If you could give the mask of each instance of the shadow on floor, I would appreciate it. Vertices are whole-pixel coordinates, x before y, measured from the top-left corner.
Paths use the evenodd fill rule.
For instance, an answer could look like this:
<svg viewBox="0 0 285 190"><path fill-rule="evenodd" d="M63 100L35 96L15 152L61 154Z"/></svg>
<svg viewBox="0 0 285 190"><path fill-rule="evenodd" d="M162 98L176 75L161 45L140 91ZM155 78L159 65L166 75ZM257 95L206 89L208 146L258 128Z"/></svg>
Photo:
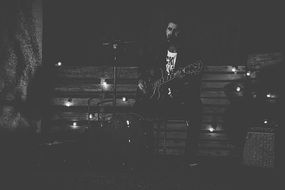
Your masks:
<svg viewBox="0 0 285 190"><path fill-rule="evenodd" d="M141 163L135 167L131 167L126 164L109 164L109 166L98 163L91 164L87 162L80 170L78 165L72 168L72 163L69 163L69 167L58 165L58 168L54 167L49 169L45 166L23 167L19 170L16 169L2 172L1 181L1 189L29 189L52 190L56 189L65 190L87 190L91 189L129 190L187 190L191 189L198 190L228 190L251 189L279 189L280 177L276 169L254 168L247 167L227 159L201 158L198 166L193 167L189 167L184 163L182 158L176 157L157 157L148 162Z"/></svg>

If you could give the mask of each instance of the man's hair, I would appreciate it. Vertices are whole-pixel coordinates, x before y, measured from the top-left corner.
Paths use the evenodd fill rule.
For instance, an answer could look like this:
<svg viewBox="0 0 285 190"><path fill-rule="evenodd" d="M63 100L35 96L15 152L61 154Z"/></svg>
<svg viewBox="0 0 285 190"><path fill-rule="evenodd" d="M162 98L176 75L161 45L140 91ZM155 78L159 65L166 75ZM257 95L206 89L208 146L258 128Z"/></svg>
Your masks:
<svg viewBox="0 0 285 190"><path fill-rule="evenodd" d="M180 32L183 25L181 16L176 14L175 15L173 14L169 14L171 15L167 15L166 18L165 27L167 27L167 25L171 22L177 24L178 28L178 29Z"/></svg>

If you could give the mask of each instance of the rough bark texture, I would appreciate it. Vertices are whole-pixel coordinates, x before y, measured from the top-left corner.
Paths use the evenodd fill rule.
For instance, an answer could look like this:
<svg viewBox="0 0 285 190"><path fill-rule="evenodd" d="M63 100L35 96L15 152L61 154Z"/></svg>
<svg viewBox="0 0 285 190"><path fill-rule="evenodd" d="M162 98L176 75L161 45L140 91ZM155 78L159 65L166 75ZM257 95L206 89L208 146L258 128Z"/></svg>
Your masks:
<svg viewBox="0 0 285 190"><path fill-rule="evenodd" d="M0 75L0 129L7 129L11 131L24 128L33 128L35 122L39 120L40 114L32 115L36 108L29 99L31 88L37 72L42 65L42 4L41 0L15 0L11 1L5 0L0 3L1 14L0 17Z"/></svg>

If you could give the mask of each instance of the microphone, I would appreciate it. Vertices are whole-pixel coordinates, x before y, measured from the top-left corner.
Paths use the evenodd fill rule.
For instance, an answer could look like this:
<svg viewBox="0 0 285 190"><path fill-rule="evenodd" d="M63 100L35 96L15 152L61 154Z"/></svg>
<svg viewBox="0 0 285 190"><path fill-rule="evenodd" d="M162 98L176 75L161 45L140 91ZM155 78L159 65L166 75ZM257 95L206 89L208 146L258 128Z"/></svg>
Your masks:
<svg viewBox="0 0 285 190"><path fill-rule="evenodd" d="M102 44L103 46L107 46L111 45L114 46L112 45L126 44L131 44L137 42L135 41L125 41L119 40L115 40L113 41L103 42Z"/></svg>

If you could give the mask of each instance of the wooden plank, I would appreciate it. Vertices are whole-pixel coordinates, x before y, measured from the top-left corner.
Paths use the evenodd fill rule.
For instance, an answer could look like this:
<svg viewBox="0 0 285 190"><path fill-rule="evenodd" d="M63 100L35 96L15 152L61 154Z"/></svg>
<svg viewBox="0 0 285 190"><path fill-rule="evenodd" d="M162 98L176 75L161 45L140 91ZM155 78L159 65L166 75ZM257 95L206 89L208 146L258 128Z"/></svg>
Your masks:
<svg viewBox="0 0 285 190"><path fill-rule="evenodd" d="M85 67L79 66L67 66L62 67L57 68L57 75L61 77L70 78L113 78L113 68L109 66L103 67L105 66L83 66ZM120 78L137 78L139 73L139 68L137 67L117 67L117 77ZM227 65L229 66L205 66L204 68L204 72L207 73L212 72L219 73L232 73L232 66ZM243 66L239 65L238 67L237 65L238 72L244 72L245 70L245 66Z"/></svg>
<svg viewBox="0 0 285 190"><path fill-rule="evenodd" d="M206 114L224 114L227 109L227 106L223 107L219 106L211 106L203 105L203 112L201 113Z"/></svg>
<svg viewBox="0 0 285 190"><path fill-rule="evenodd" d="M176 132L174 131L179 132L185 132L188 130L184 127L182 128L178 128L166 129L162 128L164 127L159 128L155 128L157 127L153 128L154 131L167 132Z"/></svg>
<svg viewBox="0 0 285 190"><path fill-rule="evenodd" d="M82 117L77 116L79 117L69 116L71 117L65 116L59 117L53 116L53 117L49 123L50 126L56 125L67 126L71 125L73 122L77 122L79 124L83 126L89 125L87 120L84 114ZM217 127L215 130L215 132L220 133L224 133L224 129L220 127ZM94 119L90 122L90 125L92 125L96 126L98 123L98 121ZM209 132L209 130L207 130L206 131L207 125L205 125L205 129L201 129L201 132L205 133L207 131ZM110 113L105 117L112 118ZM157 132L155 129L155 134L157 134ZM181 131L179 132L183 132L187 133L185 131ZM169 132L174 132L172 131L166 131ZM140 125L139 123L138 126ZM163 132L165 131L160 131Z"/></svg>
<svg viewBox="0 0 285 190"><path fill-rule="evenodd" d="M198 154L198 155L202 157L202 156L207 157L225 157L230 155L230 151L228 150L215 150L203 149L199 149Z"/></svg>
<svg viewBox="0 0 285 190"><path fill-rule="evenodd" d="M88 115L87 113L79 112L58 112L51 115L50 120L50 124L56 123L58 122L62 124L69 124L70 122L77 121L84 124L84 122L87 123L88 119ZM207 123L202 123L201 128L200 127L201 132L210 131L210 128L213 128L212 124L209 124L209 122ZM226 126L225 125L224 127L222 123L216 123L214 130L216 132L224 132ZM186 129L183 127L175 129L167 130L165 131L175 131L186 132ZM108 121L108 118L112 118L112 113L105 113L103 117L107 119ZM90 120L95 121L99 119L95 117L97 116L92 116L94 117ZM157 127L154 125L153 129L157 131ZM164 131L164 129L160 129L160 131Z"/></svg>
<svg viewBox="0 0 285 190"><path fill-rule="evenodd" d="M102 114L111 113L131 113L133 112L132 107L124 106L119 107L119 106L114 107L112 106L93 107L89 107L89 111L88 112L88 107L81 106L71 107L57 106L53 106L50 111L54 113L51 113L51 115L54 115L55 113L64 112L68 112L81 113L79 112L85 113L98 114L98 113Z"/></svg>
<svg viewBox="0 0 285 190"><path fill-rule="evenodd" d="M86 123L88 120L88 113L86 112L82 112L62 111L55 111L54 113L50 115L50 121L55 122L59 122L78 121L82 123ZM116 112L116 116L120 117L120 119L124 119L137 124L140 124L139 116L133 113L127 112ZM113 119L113 113L109 112L100 113L100 115L101 120L103 119L108 120ZM97 121L98 119L98 112L96 113L93 112L92 118L89 119L89 121Z"/></svg>
<svg viewBox="0 0 285 190"><path fill-rule="evenodd" d="M58 77L56 80L56 84L54 85L59 85L63 86L72 84L77 86L81 84L83 85L86 84L102 84L100 83L104 81L108 84L113 84L114 82L114 80L112 79L107 79L101 80L100 78L96 79L84 78L68 78ZM116 84L137 84L138 80L139 79L117 79L116 82Z"/></svg>
<svg viewBox="0 0 285 190"><path fill-rule="evenodd" d="M229 150L233 148L233 146L229 143L224 142L222 141L202 141L200 142L199 143L199 148L202 149L217 149L222 150L220 149Z"/></svg>
<svg viewBox="0 0 285 190"><path fill-rule="evenodd" d="M68 67L60 67L57 71L57 75L58 77L69 78L78 78L102 79L109 79L113 78L113 68L108 66L109 67L97 66L83 66L85 67L77 66L70 66ZM134 79L138 78L138 67L117 67L117 78L123 78Z"/></svg>
<svg viewBox="0 0 285 190"><path fill-rule="evenodd" d="M164 147L160 147L158 151L158 154L163 155L173 155L177 156L182 155L186 152L184 151L186 150L174 148L170 148L164 149Z"/></svg>
<svg viewBox="0 0 285 190"><path fill-rule="evenodd" d="M248 56L247 65L250 70L259 70L267 67L270 66L274 65L281 64L283 63L284 57L283 53L279 52L273 52L271 53L264 53L252 54Z"/></svg>
<svg viewBox="0 0 285 190"><path fill-rule="evenodd" d="M234 67L232 66L227 65L223 66L211 66L209 65L204 68L204 73L208 73L212 72L217 73L233 73L232 68ZM244 66L239 65L239 66L236 67L238 72L244 72L246 71L246 67Z"/></svg>
<svg viewBox="0 0 285 190"><path fill-rule="evenodd" d="M269 60L281 60L283 57L283 53L279 52L271 52L267 53L257 53L248 55L248 61L252 61L252 60L256 61Z"/></svg>
<svg viewBox="0 0 285 190"><path fill-rule="evenodd" d="M50 124L56 123L67 124L74 121L77 121L83 124L88 122L88 117L87 113L81 113L69 112L71 113L65 112L61 112L63 113L56 113L51 116L50 120ZM210 128L213 128L211 124L203 123L200 129L202 133L203 132L210 131ZM225 129L224 128L223 124L219 123L218 123L214 126L216 126L214 129L215 132L224 132ZM106 113L104 119L105 117L107 121L108 120L113 117L111 113ZM166 130L168 132L175 131L186 132L186 129L179 129L175 130ZM95 116L92 116L94 117L90 120L95 121L99 119ZM166 131L162 129L161 129L159 130L162 131ZM156 130L158 129L154 128L155 131L158 131Z"/></svg>
<svg viewBox="0 0 285 190"><path fill-rule="evenodd" d="M158 134L158 138L162 138L173 139L186 139L187 137L187 133L185 132L179 132L175 131L169 132L160 131L159 133L156 131L154 131L154 135L157 136Z"/></svg>
<svg viewBox="0 0 285 190"><path fill-rule="evenodd" d="M210 133L210 132L208 133L200 133L200 140L205 141L226 141L228 140L228 136L224 133L214 133L216 132Z"/></svg>
<svg viewBox="0 0 285 190"><path fill-rule="evenodd" d="M274 59L282 57L283 54L280 52L269 52L265 53L255 53L248 55L249 60L250 59L263 60L263 59L270 58L270 59L274 58Z"/></svg>
<svg viewBox="0 0 285 190"><path fill-rule="evenodd" d="M226 106L230 104L230 101L226 98L201 98L201 102L202 100L203 105L214 105L218 106L218 105L222 106Z"/></svg>
<svg viewBox="0 0 285 190"><path fill-rule="evenodd" d="M230 81L225 81L227 82L223 81L224 82L218 81L202 81L201 84L201 90L205 90L214 89L223 90L225 86L226 86L232 82Z"/></svg>
<svg viewBox="0 0 285 190"><path fill-rule="evenodd" d="M65 120L69 120L73 118L76 120L84 121L88 119L88 113L87 109L79 111L69 110L63 110L63 111L58 109L54 109L53 113L51 115L50 119L53 120L57 120L61 119ZM102 113L100 112L101 115L111 115L111 112L106 112ZM93 115L93 117L95 113L97 114L99 111L98 112L91 112Z"/></svg>
<svg viewBox="0 0 285 190"><path fill-rule="evenodd" d="M165 139L159 139L158 142L158 146L173 147L173 148L175 147L179 147L177 148L183 147L181 148L185 147L186 143L186 140L184 139L180 139L176 140L172 139L168 139L164 140Z"/></svg>
<svg viewBox="0 0 285 190"><path fill-rule="evenodd" d="M113 98L114 95L113 91L101 92L103 91L95 92L85 92L77 91L73 92L63 91L55 91L57 92L53 92L52 98L66 97L75 98L88 98L92 97L103 98ZM135 99L136 95L136 92L131 92L133 91L127 92L120 91L116 93L116 97L119 98L121 98L126 97L127 99L132 98L130 99Z"/></svg>
<svg viewBox="0 0 285 190"><path fill-rule="evenodd" d="M227 97L224 90L206 90L205 89L201 90L201 92L200 97L203 98L227 98Z"/></svg>
<svg viewBox="0 0 285 190"><path fill-rule="evenodd" d="M77 66L71 66L67 67L62 67L58 69L56 73L59 78L72 78L79 79L83 78L96 79L112 79L113 77L113 69L112 67L108 67L98 66L99 67L93 66L87 66L83 67ZM123 79L121 78L130 79L137 79L139 75L139 71L138 73L139 68L137 67L117 67L117 75L118 79ZM232 66L206 66L204 70L204 72L203 76L208 74L211 73L227 73L230 75L233 73L232 68ZM237 74L232 74L235 75L239 75L245 72L245 66L237 66L238 72Z"/></svg>
<svg viewBox="0 0 285 190"><path fill-rule="evenodd" d="M70 101L69 98L63 98L59 97L61 98L53 98L51 101L51 105L56 106L74 107L79 106L83 106L87 107L88 105L88 99L90 98L72 98ZM104 99L99 98L95 98L90 101L90 105L88 106L113 106L113 100L112 98ZM120 107L121 106L126 107L130 107L134 105L135 101L135 99L127 99L127 101L123 101L123 99L121 98L117 98L116 101L116 106Z"/></svg>
<svg viewBox="0 0 285 190"><path fill-rule="evenodd" d="M74 84L70 83L72 84L58 84L54 89L55 92L80 92L84 93L89 92L96 92L100 93L105 92L109 92L114 91L114 85L112 84L107 84L107 86L104 86L100 84L82 83L84 84ZM117 92L136 92L137 89L137 85L135 84L117 84L116 88Z"/></svg>
<svg viewBox="0 0 285 190"><path fill-rule="evenodd" d="M62 131L65 131L76 132L74 133L82 131L84 128L85 130L90 126L87 124L83 124L75 121L76 123L76 128L74 128L73 122L65 123L61 123L50 125L49 129L48 130L48 131L56 133L58 133Z"/></svg>
<svg viewBox="0 0 285 190"><path fill-rule="evenodd" d="M263 69L267 69L265 68L273 66L275 65L282 64L282 63L281 59L279 62L279 60L275 60L273 61L265 61L254 63L253 62L250 66L250 70L255 71Z"/></svg>
<svg viewBox="0 0 285 190"><path fill-rule="evenodd" d="M52 114L50 118L51 121L57 120L74 121L84 121L88 120L88 113L86 112L56 112Z"/></svg>
<svg viewBox="0 0 285 190"><path fill-rule="evenodd" d="M162 131L186 131L187 129L186 122L182 120L177 120L177 122L172 121L167 123L165 127L163 124L157 125L159 124L155 124L153 128L156 130L158 130L158 129Z"/></svg>
<svg viewBox="0 0 285 190"><path fill-rule="evenodd" d="M102 90L102 89L101 85L90 84L87 84L76 86L73 83L72 85L60 86L55 87L55 93L63 95L68 96L70 97L71 95L76 96L82 96L95 95L93 96L98 95L104 96L103 95L107 94L109 97L113 95L113 85L111 85L106 89ZM136 85L118 85L117 88L117 95L122 96L126 96L126 95L134 97L136 93L137 87ZM227 97L225 93L223 88L221 89L202 89L201 92L201 96L202 98L213 97L213 98L217 97L221 97L225 98ZM213 84L212 87L219 87L217 86Z"/></svg>
<svg viewBox="0 0 285 190"><path fill-rule="evenodd" d="M205 124L221 123L225 122L224 121L224 119L222 115L209 115L203 114L202 117L202 122Z"/></svg>
<svg viewBox="0 0 285 190"><path fill-rule="evenodd" d="M222 124L224 123L215 123L215 125L214 125L210 123L202 123L200 130L204 132L208 131L209 133L210 131L210 130L214 129L215 132L220 132L218 133L223 132L224 132L225 128L226 127Z"/></svg>
<svg viewBox="0 0 285 190"><path fill-rule="evenodd" d="M245 75L243 74L238 74L240 73L234 74L235 73L229 74L224 74L210 73L206 73L202 75L202 80L205 81L228 81L239 80L245 78Z"/></svg>

